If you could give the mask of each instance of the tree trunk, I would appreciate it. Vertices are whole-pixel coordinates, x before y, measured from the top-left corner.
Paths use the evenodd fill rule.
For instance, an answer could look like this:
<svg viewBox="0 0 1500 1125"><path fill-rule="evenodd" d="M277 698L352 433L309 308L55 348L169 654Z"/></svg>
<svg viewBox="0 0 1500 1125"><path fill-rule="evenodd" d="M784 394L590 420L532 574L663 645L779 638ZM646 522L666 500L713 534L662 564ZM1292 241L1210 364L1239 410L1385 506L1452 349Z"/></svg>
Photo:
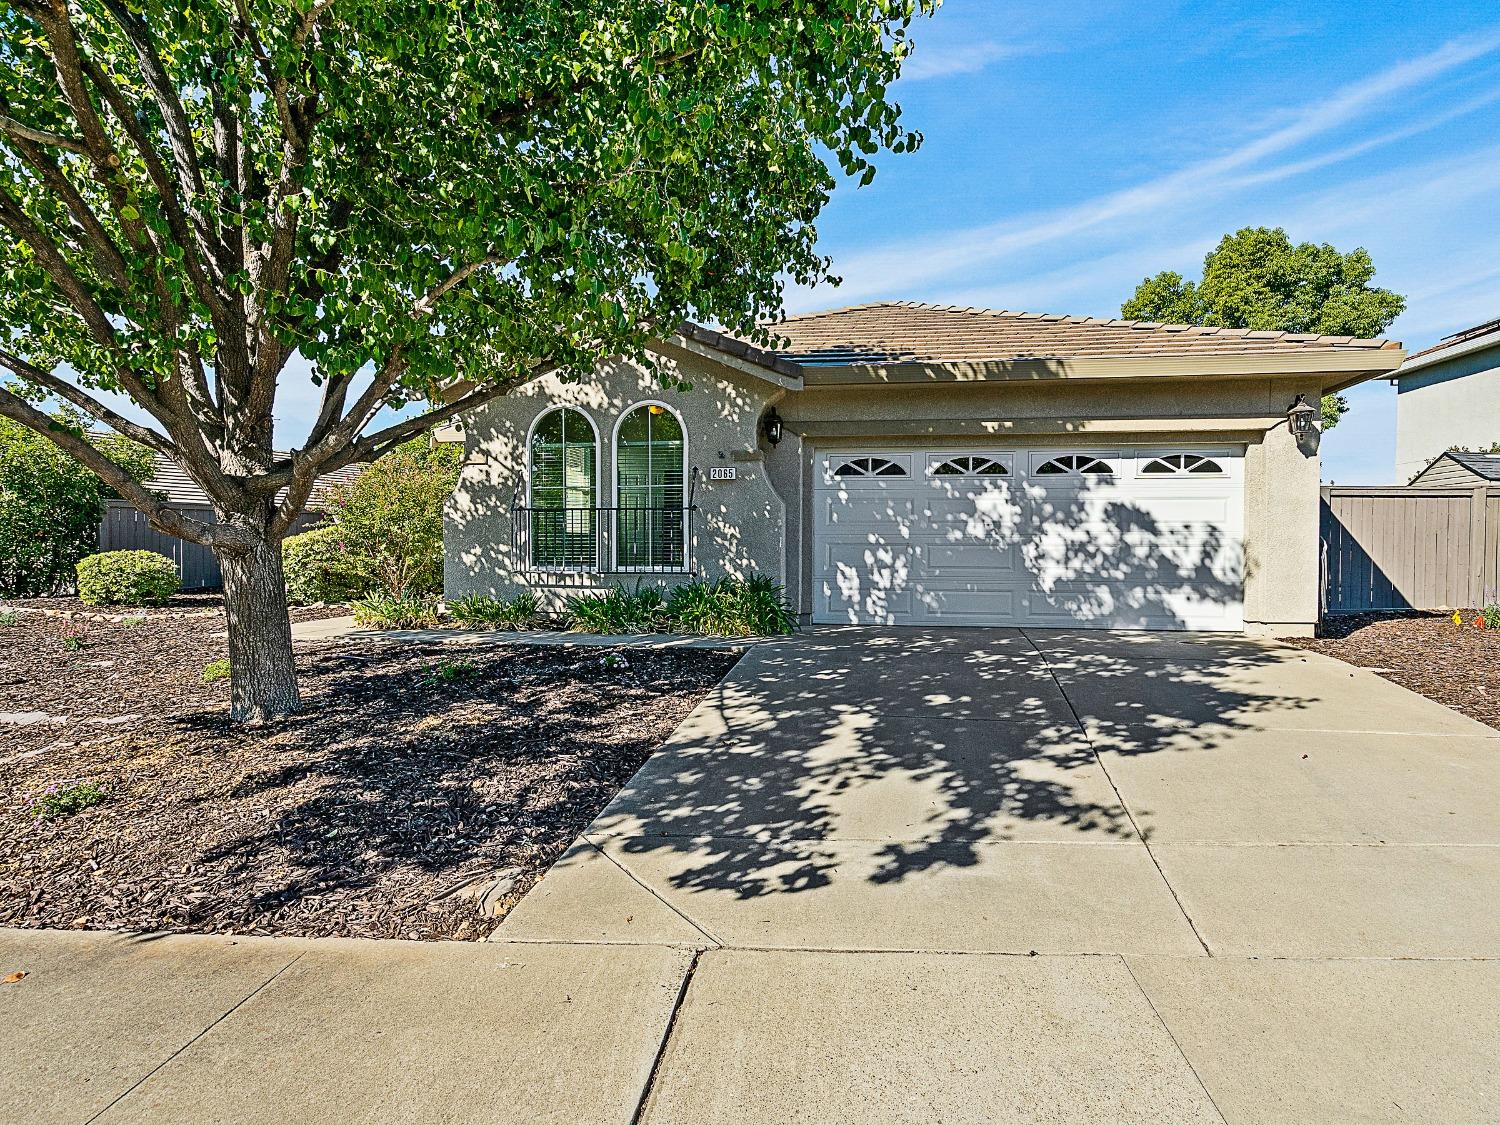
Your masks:
<svg viewBox="0 0 1500 1125"><path fill-rule="evenodd" d="M231 669L231 718L236 721L259 721L299 711L300 704L287 604L280 543L263 542L247 555L219 554L228 627L229 656Z"/></svg>

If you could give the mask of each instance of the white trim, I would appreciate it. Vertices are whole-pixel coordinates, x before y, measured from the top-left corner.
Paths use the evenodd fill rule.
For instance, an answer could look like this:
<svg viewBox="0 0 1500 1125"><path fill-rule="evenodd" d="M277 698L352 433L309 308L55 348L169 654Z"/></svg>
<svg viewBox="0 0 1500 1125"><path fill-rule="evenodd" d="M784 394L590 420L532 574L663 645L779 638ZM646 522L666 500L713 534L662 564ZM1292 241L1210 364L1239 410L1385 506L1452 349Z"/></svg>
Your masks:
<svg viewBox="0 0 1500 1125"><path fill-rule="evenodd" d="M602 469L602 452L599 428L593 417L581 407L571 404L554 402L537 414L529 425L525 440L525 457L526 507L534 511L533 495L534 477L532 458L532 439L535 430L544 418L556 411L571 410L581 415L588 423L592 432L595 455L594 460L594 497L591 506L597 509ZM529 571L537 573L578 573L599 572L601 559L595 558L593 568L560 566L556 567L538 566L534 561L534 545L529 526L526 537L528 558L524 562Z"/></svg>
<svg viewBox="0 0 1500 1125"><path fill-rule="evenodd" d="M937 477L936 468L957 458L963 457L987 459L1001 465L1004 471L998 474L992 473L984 473L942 474L945 478L950 477L984 479L1010 479L1015 476L1014 451L975 450L961 449L947 452L941 451L928 451L926 458L926 465L924 475L929 478Z"/></svg>
<svg viewBox="0 0 1500 1125"><path fill-rule="evenodd" d="M678 422L682 437L682 474L683 508L688 506L690 451L688 427L680 411L664 400L644 399L629 404L620 411L612 428L610 443L611 493L611 507L616 513L617 521L619 507L618 484L618 432L626 418L642 407L659 406L671 413ZM611 557L612 566L609 573L684 573L684 570L664 570L658 567L621 567L619 560L618 523L610 529ZM685 566L692 553L693 544L686 542L686 526L683 548Z"/></svg>
<svg viewBox="0 0 1500 1125"><path fill-rule="evenodd" d="M1224 478L1232 475L1223 462L1235 455L1231 450L1187 447L1167 447L1163 448L1141 448L1136 451L1134 475L1136 479L1153 480L1168 480L1190 478L1207 479ZM1218 471L1213 473L1183 471L1164 474L1148 474L1144 472L1145 466L1155 460L1178 455L1199 457L1212 461L1218 465Z"/></svg>

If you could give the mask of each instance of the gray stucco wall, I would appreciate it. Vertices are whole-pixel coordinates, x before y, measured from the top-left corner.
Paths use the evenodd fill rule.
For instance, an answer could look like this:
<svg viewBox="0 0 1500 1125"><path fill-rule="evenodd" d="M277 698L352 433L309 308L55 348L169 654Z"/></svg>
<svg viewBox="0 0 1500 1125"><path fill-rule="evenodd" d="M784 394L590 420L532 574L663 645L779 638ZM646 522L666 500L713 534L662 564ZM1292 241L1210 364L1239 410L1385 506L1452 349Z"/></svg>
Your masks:
<svg viewBox="0 0 1500 1125"><path fill-rule="evenodd" d="M475 593L506 597L531 589L555 609L570 595L613 587L655 586L664 589L699 576L707 579L763 573L784 583L784 501L773 488L758 445L759 421L767 406L782 393L778 388L692 354L670 350L656 357L658 373L631 361L612 361L586 382L566 383L550 376L532 382L465 418L465 462L458 486L446 509L445 596ZM527 436L535 419L556 405L570 405L588 415L598 435L598 504L611 505L615 475L612 440L617 422L633 407L645 401L661 402L678 413L685 427L689 476L697 468L695 534L691 549L694 574L646 574L605 569L585 574L534 572L512 549L513 505L526 502ZM714 466L734 466L735 481L710 481L708 469ZM673 381L689 382L691 390L673 389Z"/></svg>
<svg viewBox="0 0 1500 1125"><path fill-rule="evenodd" d="M1421 369L1398 380L1395 484L1406 484L1441 452L1455 446L1484 450L1500 440L1500 345Z"/></svg>
<svg viewBox="0 0 1500 1125"><path fill-rule="evenodd" d="M1288 433L1285 412L1298 392L1314 400L1323 387L1319 377L1158 379L814 386L790 393L695 355L671 353L662 361L672 373L693 383L691 391L664 391L661 379L633 363L613 362L587 383L568 385L549 378L527 385L467 420L465 469L448 511L446 593L478 592L506 596L532 588L556 604L571 593L639 582L668 586L684 578L611 573L560 576L528 573L523 560L511 556L512 494L524 494L527 434L534 419L556 403L575 405L591 417L601 437L601 503L608 503L614 471L609 448L615 422L633 404L650 398L671 404L685 419L691 465L703 471L696 496L701 510L693 556L702 577L764 573L785 584L792 604L803 614L811 613L811 521L815 460L823 451L881 442L895 446L1002 447L1011 444L1127 445L1135 443L1245 446L1245 612L1247 633L1267 635L1311 634L1318 617L1319 467L1316 443L1299 446ZM773 449L758 438L759 419L773 401L786 420L786 439ZM723 484L705 479L712 465L735 465L739 479Z"/></svg>

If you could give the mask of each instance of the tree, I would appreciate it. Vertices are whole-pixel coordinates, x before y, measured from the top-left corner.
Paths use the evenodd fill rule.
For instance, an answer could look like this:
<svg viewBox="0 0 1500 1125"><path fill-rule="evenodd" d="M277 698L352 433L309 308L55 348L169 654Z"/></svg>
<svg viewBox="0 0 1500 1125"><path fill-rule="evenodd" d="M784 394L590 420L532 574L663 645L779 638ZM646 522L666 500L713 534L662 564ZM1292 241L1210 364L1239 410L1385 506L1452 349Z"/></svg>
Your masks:
<svg viewBox="0 0 1500 1125"><path fill-rule="evenodd" d="M418 437L404 444L331 493L326 509L344 546L362 560L368 560L369 572L384 592L398 597L409 593L430 594L442 588L444 505L458 481L462 450L457 444L434 444Z"/></svg>
<svg viewBox="0 0 1500 1125"><path fill-rule="evenodd" d="M630 0L231 0L13 0L0 13L0 364L13 378L0 392L0 413L49 436L143 511L159 530L210 546L222 564L232 666L231 713L242 720L292 712L299 704L278 548L321 472L376 459L430 426L483 404L544 370L579 379L610 355L643 355L646 341L693 317L764 343L787 277L805 286L828 276L811 226L837 182L829 166L867 183L879 150L907 151L918 143L887 94L909 49L909 24L937 0ZM198 521L147 492L110 458L75 435L51 431L39 404L50 395L177 463L209 496L218 522ZM322 398L307 440L287 456L272 452L272 419L291 359L300 353ZM426 401L417 417L377 426L381 407ZM134 422L96 393L123 390L146 416Z"/></svg>
<svg viewBox="0 0 1500 1125"><path fill-rule="evenodd" d="M1404 310L1405 298L1390 290L1369 286L1376 270L1368 252L1360 247L1345 254L1328 244L1292 243L1283 228L1246 228L1226 236L1205 258L1202 280L1196 284L1169 270L1143 280L1121 310L1122 317L1162 322L1375 338ZM1328 395L1322 401L1323 427L1332 429L1348 406L1341 395Z"/></svg>
<svg viewBox="0 0 1500 1125"><path fill-rule="evenodd" d="M98 478L48 438L9 419L0 416L0 595L16 597L52 595L72 581L76 562L96 549L105 502L111 495ZM150 477L155 462L149 451L119 438L86 436L75 413L58 412L50 423L95 446L138 482Z"/></svg>

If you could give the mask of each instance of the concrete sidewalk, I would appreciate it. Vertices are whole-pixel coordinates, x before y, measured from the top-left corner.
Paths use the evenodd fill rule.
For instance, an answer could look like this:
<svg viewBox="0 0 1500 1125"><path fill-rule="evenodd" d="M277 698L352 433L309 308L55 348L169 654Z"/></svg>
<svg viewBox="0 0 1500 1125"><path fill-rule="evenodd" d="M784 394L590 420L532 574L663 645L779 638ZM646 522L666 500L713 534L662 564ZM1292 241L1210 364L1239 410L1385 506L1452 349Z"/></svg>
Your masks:
<svg viewBox="0 0 1500 1125"><path fill-rule="evenodd" d="M1500 734L1356 668L1273 644L1186 635L826 629L750 651L484 945L0 932L0 972L29 974L0 988L3 1121L386 1122L908 1123L1474 1123L1500 1121Z"/></svg>

